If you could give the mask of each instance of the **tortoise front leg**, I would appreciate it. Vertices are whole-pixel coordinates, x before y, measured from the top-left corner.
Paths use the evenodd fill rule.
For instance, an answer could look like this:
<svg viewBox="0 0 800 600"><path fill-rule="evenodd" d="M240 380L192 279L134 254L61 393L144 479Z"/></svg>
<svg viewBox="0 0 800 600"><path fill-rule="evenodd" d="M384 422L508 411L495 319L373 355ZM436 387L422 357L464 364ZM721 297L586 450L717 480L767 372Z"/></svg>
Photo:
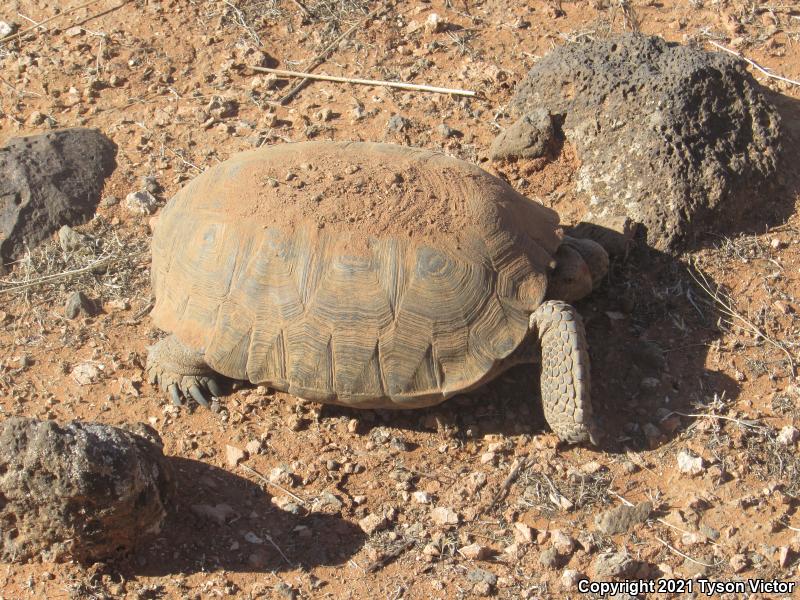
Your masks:
<svg viewBox="0 0 800 600"><path fill-rule="evenodd" d="M206 395L221 396L219 385L215 378L216 373L210 369L203 359L202 354L185 346L173 334L148 348L148 354L146 370L150 383L159 386L161 390L168 393L173 403L177 406L182 405L182 398L192 398L204 407L210 407Z"/></svg>
<svg viewBox="0 0 800 600"><path fill-rule="evenodd" d="M581 317L573 307L562 301L546 301L531 315L530 326L538 335L541 346L541 395L545 419L551 428L562 441L573 443L590 441L597 446L599 440L593 419L590 395L590 383L588 347Z"/></svg>

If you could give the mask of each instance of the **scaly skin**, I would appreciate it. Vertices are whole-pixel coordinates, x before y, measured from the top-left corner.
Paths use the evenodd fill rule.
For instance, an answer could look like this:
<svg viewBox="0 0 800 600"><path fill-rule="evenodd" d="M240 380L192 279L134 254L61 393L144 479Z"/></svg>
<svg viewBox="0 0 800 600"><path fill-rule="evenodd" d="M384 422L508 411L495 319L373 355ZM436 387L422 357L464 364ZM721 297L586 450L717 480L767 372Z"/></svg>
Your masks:
<svg viewBox="0 0 800 600"><path fill-rule="evenodd" d="M581 317L574 308L565 302L552 300L544 302L530 317L530 328L538 335L541 346L541 396L545 419L560 440L571 443L590 441L597 446L599 439L593 419L590 395L590 381L588 347Z"/></svg>
<svg viewBox="0 0 800 600"><path fill-rule="evenodd" d="M201 354L186 347L174 336L169 336L148 349L146 372L150 383L158 385L163 391L168 393L174 404L180 406L183 399L191 397L201 405L208 408L209 404L207 396L221 396L216 374L206 365Z"/></svg>

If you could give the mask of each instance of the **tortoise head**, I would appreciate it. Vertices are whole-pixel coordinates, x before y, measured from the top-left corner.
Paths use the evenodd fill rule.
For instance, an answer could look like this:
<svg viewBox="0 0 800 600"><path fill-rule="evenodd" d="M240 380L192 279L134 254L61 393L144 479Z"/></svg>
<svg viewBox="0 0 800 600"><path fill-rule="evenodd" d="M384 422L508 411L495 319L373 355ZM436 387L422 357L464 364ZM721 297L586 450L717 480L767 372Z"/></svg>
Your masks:
<svg viewBox="0 0 800 600"><path fill-rule="evenodd" d="M589 239L575 238L565 236L556 253L556 267L548 277L547 298L568 302L572 302L588 295L607 273L609 264L608 254L601 245Z"/></svg>

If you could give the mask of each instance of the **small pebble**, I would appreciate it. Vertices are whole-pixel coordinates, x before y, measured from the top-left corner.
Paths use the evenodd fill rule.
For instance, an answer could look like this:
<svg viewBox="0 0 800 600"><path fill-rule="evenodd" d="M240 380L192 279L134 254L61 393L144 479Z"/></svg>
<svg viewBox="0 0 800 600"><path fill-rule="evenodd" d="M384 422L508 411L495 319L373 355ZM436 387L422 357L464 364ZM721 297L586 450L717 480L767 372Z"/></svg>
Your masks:
<svg viewBox="0 0 800 600"><path fill-rule="evenodd" d="M678 470L682 473L692 475L696 475L702 473L704 470L704 463L702 458L695 455L686 450L682 450L677 457Z"/></svg>
<svg viewBox="0 0 800 600"><path fill-rule="evenodd" d="M92 312L92 302L87 298L83 292L77 291L70 296L66 303L64 311L66 317L71 320L76 318L81 314L88 316L90 316Z"/></svg>
<svg viewBox="0 0 800 600"><path fill-rule="evenodd" d="M385 528L389 524L385 516L373 514L369 514L358 522L360 528L368 535L370 535Z"/></svg>
<svg viewBox="0 0 800 600"><path fill-rule="evenodd" d="M409 121L404 117L395 113L388 121L387 126L388 131L401 132L406 130L409 125Z"/></svg>
<svg viewBox="0 0 800 600"><path fill-rule="evenodd" d="M229 467L233 468L237 466L241 461L245 459L247 455L245 451L239 448L229 445L225 446L226 461Z"/></svg>
<svg viewBox="0 0 800 600"><path fill-rule="evenodd" d="M576 589L578 585L581 580L585 579L585 575L576 570L572 569L567 569L562 573L561 580L561 584L563 588L568 590L572 590Z"/></svg>
<svg viewBox="0 0 800 600"><path fill-rule="evenodd" d="M84 246L86 243L86 236L77 232L68 225L64 225L59 229L58 234L59 243L63 251L67 252L77 250Z"/></svg>
<svg viewBox="0 0 800 600"><path fill-rule="evenodd" d="M796 428L790 425L782 427L777 436L777 441L781 444L787 446L792 446L800 437L800 431Z"/></svg>
<svg viewBox="0 0 800 600"><path fill-rule="evenodd" d="M459 552L466 558L470 560L482 560L489 555L489 549L476 543L475 543L459 548Z"/></svg>
<svg viewBox="0 0 800 600"><path fill-rule="evenodd" d="M157 207L157 202L154 196L146 190L140 190L142 191L133 192L127 195L125 200L126 206L130 213L142 215L149 215L154 213Z"/></svg>
<svg viewBox="0 0 800 600"><path fill-rule="evenodd" d="M16 24L3 21L0 21L0 39L10 35L14 33L17 27Z"/></svg>
<svg viewBox="0 0 800 600"><path fill-rule="evenodd" d="M459 521L459 515L450 508L444 507L437 507L432 510L430 514L431 520L438 525L456 525Z"/></svg>

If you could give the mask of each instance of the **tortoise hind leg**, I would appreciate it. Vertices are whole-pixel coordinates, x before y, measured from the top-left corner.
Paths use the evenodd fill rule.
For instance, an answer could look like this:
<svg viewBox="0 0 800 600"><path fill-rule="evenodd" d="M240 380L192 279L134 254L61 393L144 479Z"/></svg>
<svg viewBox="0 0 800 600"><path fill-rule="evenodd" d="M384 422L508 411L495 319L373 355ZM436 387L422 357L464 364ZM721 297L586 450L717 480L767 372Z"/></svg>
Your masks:
<svg viewBox="0 0 800 600"><path fill-rule="evenodd" d="M203 359L202 354L185 346L172 334L149 348L146 369L149 382L159 386L161 390L168 393L173 403L179 407L182 403L182 398L192 398L204 407L210 406L206 395L221 396L219 385L215 378L216 373L209 368Z"/></svg>
<svg viewBox="0 0 800 600"><path fill-rule="evenodd" d="M599 440L593 420L590 391L588 347L582 321L576 310L567 303L559 301L546 301L531 315L530 326L537 332L541 346L541 393L543 409L546 421L561 440L572 443L590 441L597 446Z"/></svg>

